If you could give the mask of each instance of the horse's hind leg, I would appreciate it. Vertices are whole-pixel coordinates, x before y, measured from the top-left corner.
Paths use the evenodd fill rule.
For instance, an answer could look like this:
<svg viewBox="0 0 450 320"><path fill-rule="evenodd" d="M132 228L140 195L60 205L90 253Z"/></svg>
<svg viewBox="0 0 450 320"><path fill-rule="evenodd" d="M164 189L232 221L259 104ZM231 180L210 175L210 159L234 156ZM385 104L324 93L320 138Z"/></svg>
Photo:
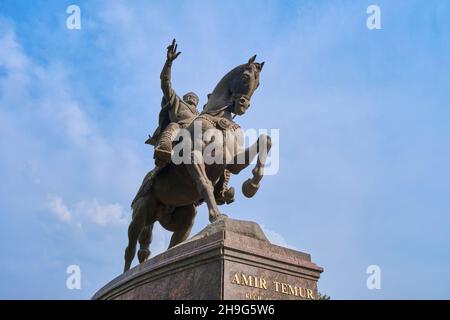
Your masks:
<svg viewBox="0 0 450 320"><path fill-rule="evenodd" d="M128 245L125 250L125 259L124 272L130 269L132 261L135 255L136 251L136 246L139 235L144 226L145 220L145 215L139 213L135 215L130 223L128 230L128 238L129 240Z"/></svg>
<svg viewBox="0 0 450 320"><path fill-rule="evenodd" d="M195 205L187 205L189 206L180 207L176 208L172 214L172 218L170 222L170 229L174 231L170 241L169 248L170 248L186 240L190 233L193 226L196 213L196 209Z"/></svg>
<svg viewBox="0 0 450 320"><path fill-rule="evenodd" d="M139 241L140 247L138 251L138 257L139 263L141 263L147 260L151 253L149 249L150 244L152 240L153 223L145 225L139 236Z"/></svg>
<svg viewBox="0 0 450 320"><path fill-rule="evenodd" d="M127 248L125 250L125 259L124 272L130 269L132 261L135 255L137 242L141 232L143 229L146 221L146 217L147 213L153 211L155 207L153 197L147 196L138 200L135 204L133 210L132 220L130 223L128 230L128 238L129 240Z"/></svg>

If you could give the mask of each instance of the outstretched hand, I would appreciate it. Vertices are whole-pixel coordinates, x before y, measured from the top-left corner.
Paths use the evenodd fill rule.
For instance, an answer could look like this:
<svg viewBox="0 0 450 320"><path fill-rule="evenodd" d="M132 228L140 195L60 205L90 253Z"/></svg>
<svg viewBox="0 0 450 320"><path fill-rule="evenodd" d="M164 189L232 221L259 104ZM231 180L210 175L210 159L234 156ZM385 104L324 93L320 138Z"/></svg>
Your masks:
<svg viewBox="0 0 450 320"><path fill-rule="evenodd" d="M180 52L177 53L177 46L176 41L177 40L173 39L172 44L167 47L167 60L169 61L173 61L182 53Z"/></svg>

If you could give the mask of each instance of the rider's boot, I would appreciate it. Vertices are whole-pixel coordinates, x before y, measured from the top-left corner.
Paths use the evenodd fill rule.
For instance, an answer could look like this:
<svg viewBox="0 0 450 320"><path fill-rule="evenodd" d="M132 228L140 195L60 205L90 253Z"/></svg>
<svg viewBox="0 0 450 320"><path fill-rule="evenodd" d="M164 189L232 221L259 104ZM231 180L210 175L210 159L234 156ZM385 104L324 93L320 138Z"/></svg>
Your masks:
<svg viewBox="0 0 450 320"><path fill-rule="evenodd" d="M157 146L155 148L154 153L154 157L156 166L161 167L165 165L170 162L172 154L172 144L178 133L180 128L178 124L172 121L165 129L162 133Z"/></svg>

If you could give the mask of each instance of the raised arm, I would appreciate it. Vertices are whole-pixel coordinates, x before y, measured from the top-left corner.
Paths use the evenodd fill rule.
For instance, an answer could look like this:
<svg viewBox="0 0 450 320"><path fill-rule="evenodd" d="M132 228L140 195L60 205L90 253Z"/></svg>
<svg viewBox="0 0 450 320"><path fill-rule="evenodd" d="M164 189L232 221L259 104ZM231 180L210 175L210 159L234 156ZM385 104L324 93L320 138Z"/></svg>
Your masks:
<svg viewBox="0 0 450 320"><path fill-rule="evenodd" d="M163 92L165 98L167 102L172 102L172 100L176 94L172 87L171 80L171 67L174 60L178 57L181 52L176 53L177 47L176 40L174 39L171 45L167 46L167 59L165 63L160 76L161 82L161 88Z"/></svg>

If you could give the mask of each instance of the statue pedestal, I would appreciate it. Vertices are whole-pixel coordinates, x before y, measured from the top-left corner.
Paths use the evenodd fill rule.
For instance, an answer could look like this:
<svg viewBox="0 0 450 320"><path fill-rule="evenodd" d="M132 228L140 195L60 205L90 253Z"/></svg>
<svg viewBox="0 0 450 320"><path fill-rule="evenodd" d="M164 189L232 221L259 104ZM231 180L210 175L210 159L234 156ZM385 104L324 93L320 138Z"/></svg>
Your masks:
<svg viewBox="0 0 450 320"><path fill-rule="evenodd" d="M257 223L223 218L210 225L189 240L135 267L114 279L95 294L93 299L147 299L162 300L171 299L246 300L258 300L273 299L277 300L298 299L318 299L317 282L323 269L311 262L311 255L271 244Z"/></svg>

